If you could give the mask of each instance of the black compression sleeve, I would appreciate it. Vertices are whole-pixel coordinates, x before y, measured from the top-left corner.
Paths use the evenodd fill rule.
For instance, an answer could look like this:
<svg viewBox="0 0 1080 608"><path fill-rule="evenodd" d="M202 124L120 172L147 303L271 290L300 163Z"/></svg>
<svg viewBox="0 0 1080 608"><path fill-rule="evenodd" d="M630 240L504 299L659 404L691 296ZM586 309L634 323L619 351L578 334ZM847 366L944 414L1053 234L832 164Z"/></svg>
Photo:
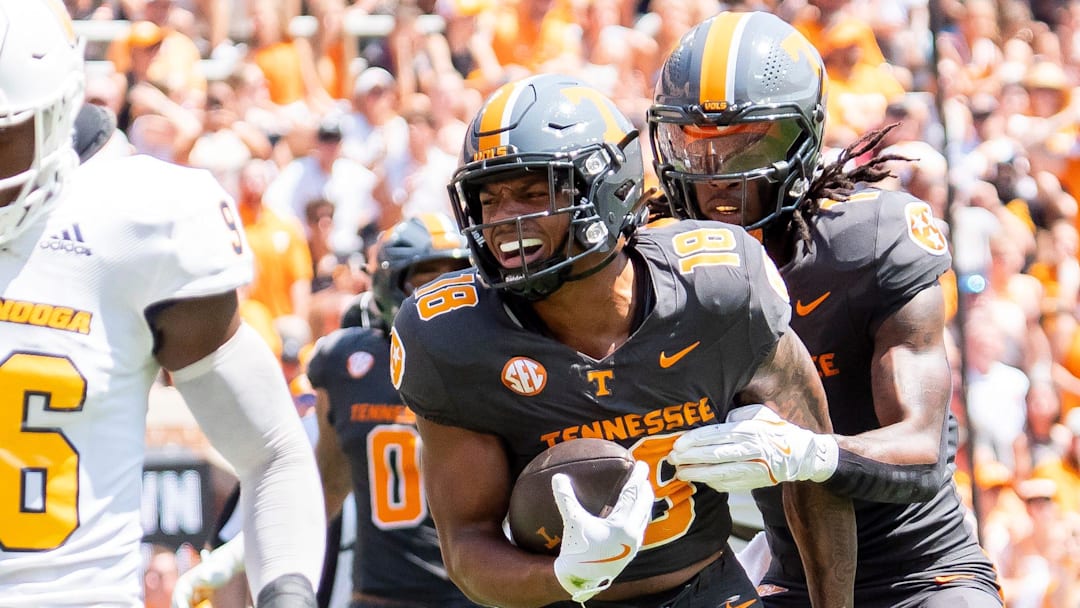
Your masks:
<svg viewBox="0 0 1080 608"><path fill-rule="evenodd" d="M306 578L299 574L290 573L279 577L267 583L259 593L255 604L256 608L317 608L316 596L311 584Z"/></svg>
<svg viewBox="0 0 1080 608"><path fill-rule="evenodd" d="M842 496L877 502L906 504L927 501L934 497L944 481L945 471L944 463L917 465L894 465L882 463L840 448L837 471L823 485L833 493Z"/></svg>

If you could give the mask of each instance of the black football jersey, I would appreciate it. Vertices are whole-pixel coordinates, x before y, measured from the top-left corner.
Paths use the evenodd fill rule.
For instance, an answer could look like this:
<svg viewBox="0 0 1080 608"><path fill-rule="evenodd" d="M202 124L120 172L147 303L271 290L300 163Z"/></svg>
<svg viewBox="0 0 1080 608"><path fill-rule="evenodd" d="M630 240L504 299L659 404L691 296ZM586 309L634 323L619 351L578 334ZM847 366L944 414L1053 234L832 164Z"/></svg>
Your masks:
<svg viewBox="0 0 1080 608"><path fill-rule="evenodd" d="M826 203L811 224L812 245L799 245L793 260L781 268L793 305L791 324L812 354L826 390L834 432L851 436L880 427L874 410L871 375L875 333L886 318L922 290L934 285L951 264L946 238L936 226L929 205L905 193L871 190L854 194L849 201ZM874 581L929 569L931 564L949 562L959 571L969 566L981 576L990 576L989 564L963 521L964 512L951 476L955 445L946 446L947 424L941 442L948 455L950 473L942 478L939 493L928 502L905 505L854 500L858 530L858 566L855 590L872 588ZM765 582L783 587L803 584L802 565L784 516L778 487L754 491L769 533L769 542L776 558Z"/></svg>
<svg viewBox="0 0 1080 608"><path fill-rule="evenodd" d="M443 566L435 528L427 507L422 487L419 467L420 443L413 413L405 407L390 382L389 359L389 340L381 330L356 327L338 330L318 340L307 372L313 386L327 390L330 402L329 419L351 466L358 529L353 564L353 587L355 591L382 598L406 600L433 606L473 606L449 579Z"/></svg>
<svg viewBox="0 0 1080 608"><path fill-rule="evenodd" d="M525 326L507 307L500 293L484 285L475 273L467 270L426 285L406 300L396 318L392 340L396 369L391 372L405 402L418 414L435 422L499 436L505 447L515 477L532 458L553 444L582 437L600 437L623 444L640 460L649 462L656 503L641 552L619 578L631 581L673 571L699 561L725 546L731 525L725 494L674 479L674 468L665 460L675 439L686 430L724 420L733 397L747 382L786 329L791 311L781 279L760 245L741 228L714 222L688 221L638 232L627 249L641 273L647 274L655 305L629 339L607 358L596 360Z"/></svg>

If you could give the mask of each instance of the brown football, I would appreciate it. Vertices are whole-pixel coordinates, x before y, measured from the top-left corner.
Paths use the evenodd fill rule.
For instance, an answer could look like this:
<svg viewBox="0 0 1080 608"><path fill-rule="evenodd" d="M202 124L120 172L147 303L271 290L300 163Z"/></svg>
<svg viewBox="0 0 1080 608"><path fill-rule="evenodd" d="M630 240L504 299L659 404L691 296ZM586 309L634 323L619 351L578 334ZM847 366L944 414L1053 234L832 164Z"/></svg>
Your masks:
<svg viewBox="0 0 1080 608"><path fill-rule="evenodd" d="M602 517L610 513L634 467L634 459L627 449L616 443L602 439L584 438L557 444L538 455L523 470L516 481L511 494L508 518L509 527L514 541L518 546L530 552L558 555L563 529L562 519L552 493L551 478L556 473L564 473L569 476L578 499L584 508L592 514Z"/></svg>

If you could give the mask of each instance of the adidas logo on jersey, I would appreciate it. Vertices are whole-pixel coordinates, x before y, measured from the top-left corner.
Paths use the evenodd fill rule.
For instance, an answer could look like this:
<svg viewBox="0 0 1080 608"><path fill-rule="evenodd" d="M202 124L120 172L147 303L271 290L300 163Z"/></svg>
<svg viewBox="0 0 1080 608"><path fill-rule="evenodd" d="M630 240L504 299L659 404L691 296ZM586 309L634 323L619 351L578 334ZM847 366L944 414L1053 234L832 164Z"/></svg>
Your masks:
<svg viewBox="0 0 1080 608"><path fill-rule="evenodd" d="M89 256L93 253L90 248L86 246L85 241L78 223L73 223L67 228L39 242L39 248L60 251L82 255Z"/></svg>

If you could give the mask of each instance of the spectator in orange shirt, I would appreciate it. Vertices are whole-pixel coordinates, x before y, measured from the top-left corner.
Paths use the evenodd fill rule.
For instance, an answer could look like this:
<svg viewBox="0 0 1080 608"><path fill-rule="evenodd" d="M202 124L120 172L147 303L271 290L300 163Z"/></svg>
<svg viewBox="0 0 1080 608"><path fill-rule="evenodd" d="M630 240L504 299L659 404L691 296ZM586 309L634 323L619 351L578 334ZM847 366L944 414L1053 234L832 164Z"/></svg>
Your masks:
<svg viewBox="0 0 1080 608"><path fill-rule="evenodd" d="M873 37L873 32L866 24L853 20L846 20L826 30L818 48L824 61L829 80L826 104L825 141L827 146L844 147L883 122L888 104L902 97L906 90L891 73L888 64L864 57L865 40Z"/></svg>
<svg viewBox="0 0 1080 608"><path fill-rule="evenodd" d="M146 77L181 98L175 99L180 103L187 101L186 97L193 95L200 97L205 92L207 83L201 67L201 53L193 40L170 25L168 19L169 12L172 7L172 0L147 0L141 15L136 16L128 36L115 40L109 46L106 57L112 62L118 72L125 73L132 69L133 47L159 46L146 69Z"/></svg>
<svg viewBox="0 0 1080 608"><path fill-rule="evenodd" d="M792 26L798 30L819 50L828 43L828 39L834 35L834 28L845 26L849 22L857 20L857 15L852 13L850 0L809 0L791 19ZM864 23L869 36L862 36L857 40L864 61L871 65L877 65L885 62L884 55L870 26Z"/></svg>
<svg viewBox="0 0 1080 608"><path fill-rule="evenodd" d="M287 314L307 319L311 300L312 260L302 226L296 220L284 218L263 204L263 196L269 179L267 161L252 160L242 168L237 202L241 218L255 261L255 276L249 290L250 298L265 304L274 320Z"/></svg>
<svg viewBox="0 0 1080 608"><path fill-rule="evenodd" d="M513 65L523 66L531 71L571 71L581 62L580 30L574 23L567 0L517 0L512 2L499 3L491 15L494 19L492 32L491 45L500 64L504 66Z"/></svg>
<svg viewBox="0 0 1080 608"><path fill-rule="evenodd" d="M312 15L318 19L318 26L311 43L317 72L323 86L333 99L348 99L352 89L352 75L349 68L357 55L356 46L346 34L344 27L346 11L346 0L322 0L312 5Z"/></svg>
<svg viewBox="0 0 1080 608"><path fill-rule="evenodd" d="M298 104L306 107L298 110L300 114L310 113L321 114L333 106L333 100L320 82L311 47L307 39L290 37L288 29L288 23L276 0L253 0L251 7L252 30L248 60L258 66L266 77L271 99L274 103L283 106Z"/></svg>

